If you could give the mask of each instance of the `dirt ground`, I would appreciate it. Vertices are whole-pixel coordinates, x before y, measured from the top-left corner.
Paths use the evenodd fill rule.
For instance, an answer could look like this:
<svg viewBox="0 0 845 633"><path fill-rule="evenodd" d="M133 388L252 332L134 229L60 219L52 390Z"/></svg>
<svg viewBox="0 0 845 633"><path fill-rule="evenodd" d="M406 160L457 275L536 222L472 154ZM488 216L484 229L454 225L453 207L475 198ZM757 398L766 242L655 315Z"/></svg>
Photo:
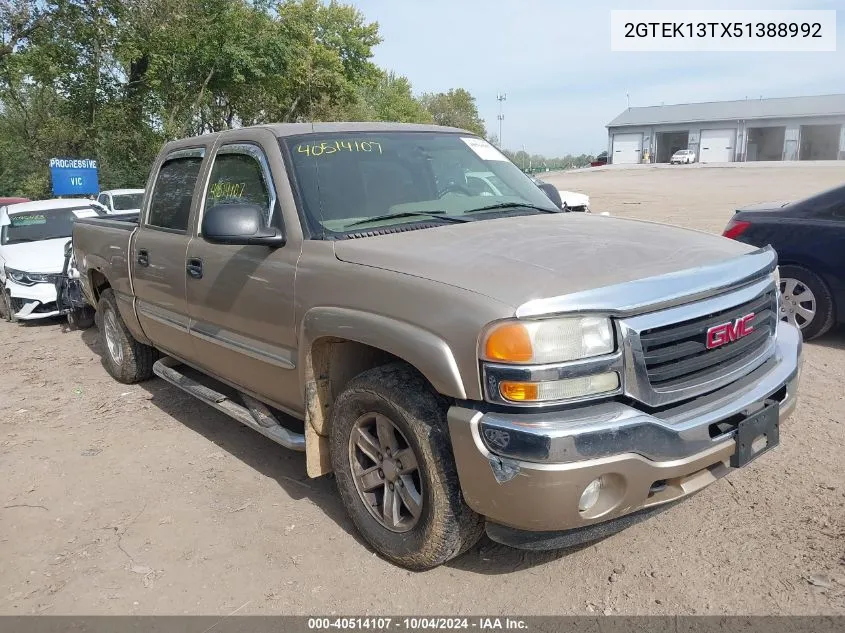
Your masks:
<svg viewBox="0 0 845 633"><path fill-rule="evenodd" d="M307 480L303 457L287 451L157 379L131 388L112 381L100 364L96 329L69 333L58 323L24 326L1 322L0 331L0 614L601 614L845 614L845 332L841 329L807 346L799 409L782 432L781 447L669 512L577 552L525 553L485 541L455 562L426 573L410 573L378 559L353 533L330 478ZM738 204L798 197L845 181L843 166L808 165L725 168L607 169L550 176L560 188L588 192L595 211L668 222L719 232Z"/></svg>

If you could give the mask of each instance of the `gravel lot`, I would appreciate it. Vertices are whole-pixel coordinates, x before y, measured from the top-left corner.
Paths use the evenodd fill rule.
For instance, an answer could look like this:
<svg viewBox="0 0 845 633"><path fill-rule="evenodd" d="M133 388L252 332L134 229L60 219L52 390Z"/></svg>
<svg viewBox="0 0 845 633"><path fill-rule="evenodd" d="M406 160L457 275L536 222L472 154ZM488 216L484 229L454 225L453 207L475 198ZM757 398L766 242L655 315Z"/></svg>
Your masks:
<svg viewBox="0 0 845 633"><path fill-rule="evenodd" d="M129 387L114 382L100 365L96 330L67 333L59 323L23 326L1 322L0 327L0 470L0 614L302 614L323 613L354 614L677 614L845 614L845 332L841 329L807 346L801 400L777 450L661 516L580 551L535 554L512 550L485 541L452 564L417 575L383 562L356 538L329 478L308 480L301 455L290 453L158 380ZM691 167L592 170L549 176L561 188L588 192L595 210L719 232L739 204L801 196L843 182L845 171L840 165L743 166L733 168Z"/></svg>

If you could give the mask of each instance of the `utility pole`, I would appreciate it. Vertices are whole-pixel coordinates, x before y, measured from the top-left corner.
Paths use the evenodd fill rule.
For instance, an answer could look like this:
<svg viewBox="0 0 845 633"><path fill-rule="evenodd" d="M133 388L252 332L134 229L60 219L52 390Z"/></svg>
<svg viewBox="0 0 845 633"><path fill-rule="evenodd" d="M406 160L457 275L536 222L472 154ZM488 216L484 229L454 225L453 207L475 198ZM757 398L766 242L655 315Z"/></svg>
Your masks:
<svg viewBox="0 0 845 633"><path fill-rule="evenodd" d="M503 109L503 103L506 99L506 93L497 94L497 99L499 103L499 112L498 116L499 128L499 147L502 148L503 147L502 138L502 123L504 118Z"/></svg>

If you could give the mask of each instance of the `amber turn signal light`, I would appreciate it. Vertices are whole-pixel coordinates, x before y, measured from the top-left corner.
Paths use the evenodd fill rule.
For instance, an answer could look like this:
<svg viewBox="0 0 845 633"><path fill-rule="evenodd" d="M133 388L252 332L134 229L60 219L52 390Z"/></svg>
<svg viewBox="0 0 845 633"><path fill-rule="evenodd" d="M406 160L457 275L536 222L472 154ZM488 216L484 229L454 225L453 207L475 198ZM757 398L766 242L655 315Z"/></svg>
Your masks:
<svg viewBox="0 0 845 633"><path fill-rule="evenodd" d="M507 400L518 402L524 402L537 401L539 397L539 385L534 383L503 381L499 385L500 394Z"/></svg>

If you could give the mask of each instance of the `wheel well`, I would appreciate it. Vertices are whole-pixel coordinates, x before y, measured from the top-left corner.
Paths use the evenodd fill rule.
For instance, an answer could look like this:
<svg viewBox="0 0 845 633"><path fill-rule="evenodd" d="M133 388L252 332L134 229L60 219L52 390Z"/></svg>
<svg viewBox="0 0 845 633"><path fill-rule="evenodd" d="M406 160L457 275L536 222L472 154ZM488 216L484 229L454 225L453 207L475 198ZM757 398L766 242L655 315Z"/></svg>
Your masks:
<svg viewBox="0 0 845 633"><path fill-rule="evenodd" d="M333 403L351 380L364 371L394 362L407 362L393 354L369 345L336 337L322 337L313 342L306 363L305 394L306 416L306 451L308 474L313 477L331 472L328 444Z"/></svg>
<svg viewBox="0 0 845 633"><path fill-rule="evenodd" d="M110 283L104 274L97 270L94 270L90 272L91 287L96 301L98 301L103 291L110 287Z"/></svg>

